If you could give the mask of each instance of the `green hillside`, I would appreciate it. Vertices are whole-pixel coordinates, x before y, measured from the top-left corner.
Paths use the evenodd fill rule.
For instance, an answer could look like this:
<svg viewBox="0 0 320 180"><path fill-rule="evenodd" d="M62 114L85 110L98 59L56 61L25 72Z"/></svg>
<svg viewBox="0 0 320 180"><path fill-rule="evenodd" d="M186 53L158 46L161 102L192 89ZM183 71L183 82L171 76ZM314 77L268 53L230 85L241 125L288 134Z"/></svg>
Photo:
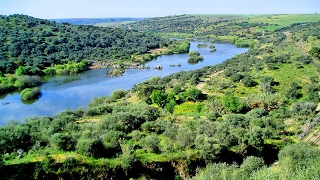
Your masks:
<svg viewBox="0 0 320 180"><path fill-rule="evenodd" d="M282 18L281 22L274 21L262 22L269 16L182 15L151 19L132 24L128 27L157 33L168 37L174 35L178 37L204 38L209 41L222 40L231 40L236 46L251 47L247 53L238 55L219 64L192 71L182 71L162 78L156 77L136 85L129 91L117 90L108 97L95 98L86 109L68 110L53 117L29 117L24 124L17 124L13 121L0 128L0 152L4 152L0 160L1 177L5 179L19 179L23 178L46 179L261 179L316 179L320 176L319 169L319 145L318 134L319 124L318 109L320 85L319 75L320 71L320 22L298 22L304 18L291 18L299 15L277 15ZM278 27L272 30L261 30L272 26ZM319 16L311 14L310 18ZM197 55L196 51L189 55ZM308 21L316 21L315 18Z"/></svg>
<svg viewBox="0 0 320 180"><path fill-rule="evenodd" d="M71 25L68 23L58 23L51 21L39 19L24 15L12 15L8 16L0 16L0 94L35 86L41 84L40 78L35 76L59 74L76 74L87 69L91 62L103 62L108 67L115 65L120 68L124 68L125 64L140 63L150 60L162 53L158 52L151 54L151 52L161 48L162 52L167 54L188 52L189 47L188 42L176 41L172 41L153 34L131 30L125 30L113 27L109 28L98 27L91 25Z"/></svg>

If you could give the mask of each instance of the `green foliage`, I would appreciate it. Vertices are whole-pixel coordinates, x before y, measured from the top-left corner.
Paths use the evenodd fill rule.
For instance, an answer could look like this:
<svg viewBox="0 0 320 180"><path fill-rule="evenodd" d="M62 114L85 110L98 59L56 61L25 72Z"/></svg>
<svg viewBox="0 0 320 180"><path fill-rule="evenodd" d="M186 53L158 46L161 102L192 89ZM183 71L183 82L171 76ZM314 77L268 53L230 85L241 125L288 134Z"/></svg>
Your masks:
<svg viewBox="0 0 320 180"><path fill-rule="evenodd" d="M157 135L156 134L152 134L150 135L145 137L142 141L142 146L147 150L150 152L158 153L160 149L159 150L159 145L160 141Z"/></svg>
<svg viewBox="0 0 320 180"><path fill-rule="evenodd" d="M309 52L312 56L320 58L320 48L318 47L312 47L310 51Z"/></svg>
<svg viewBox="0 0 320 180"><path fill-rule="evenodd" d="M293 144L285 147L280 151L278 155L280 163L280 165L288 169L289 170L294 170L300 167L305 167L312 166L320 154L320 152L318 149L310 147L307 143L296 143L298 144Z"/></svg>
<svg viewBox="0 0 320 180"><path fill-rule="evenodd" d="M1 48L4 55L1 61L4 65L0 67L0 71L5 70L6 73L14 73L16 69L22 66L28 66L35 68L44 69L52 64L62 64L67 60L71 60L75 62L79 62L84 59L98 60L105 59L111 60L118 59L129 59L130 55L141 54L146 54L149 49L153 49L170 44L176 44L163 38L150 33L140 32L132 30L125 30L117 28L103 28L95 26L79 26L39 19L24 15L16 15L3 16L0 20L1 32L1 42L7 44L6 48ZM60 70L56 70L56 74L64 74L80 72L83 67L80 63L79 66L71 66L66 69ZM29 73L20 68L17 72L17 74ZM19 63L10 62L12 58L19 59ZM182 45L182 43L177 43L177 46ZM178 47L177 50L181 51Z"/></svg>
<svg viewBox="0 0 320 180"><path fill-rule="evenodd" d="M180 53L178 54L183 53L187 53L189 52L190 44L188 41L172 41L171 44L168 45L168 49L170 49L166 51L168 52L165 52L165 54Z"/></svg>
<svg viewBox="0 0 320 180"><path fill-rule="evenodd" d="M243 106L244 105L240 102L239 98L236 97L232 95L228 95L223 97L222 103L225 109L226 108L228 111L233 112L240 112L242 110Z"/></svg>
<svg viewBox="0 0 320 180"><path fill-rule="evenodd" d="M142 55L142 60L146 61L150 61L156 58L158 55L154 54L146 54Z"/></svg>
<svg viewBox="0 0 320 180"><path fill-rule="evenodd" d="M301 93L299 91L300 88L296 82L294 82L290 84L290 88L289 86L285 91L285 96L290 99L297 99L301 97Z"/></svg>
<svg viewBox="0 0 320 180"><path fill-rule="evenodd" d="M186 94L187 98L185 99L192 101L197 102L195 101L199 101L202 93L202 91L196 88L189 88L191 89L187 89Z"/></svg>
<svg viewBox="0 0 320 180"><path fill-rule="evenodd" d="M40 96L41 92L39 88L28 88L24 89L23 91L21 91L20 95L22 100L29 100L36 99Z"/></svg>
<svg viewBox="0 0 320 180"><path fill-rule="evenodd" d="M292 109L294 113L301 115L308 115L315 112L316 108L317 108L317 104L312 102L308 102L300 101L301 102L297 102L293 104Z"/></svg>
<svg viewBox="0 0 320 180"><path fill-rule="evenodd" d="M175 100L170 100L165 106L164 108L170 113L173 113L174 112L174 108L177 104Z"/></svg>
<svg viewBox="0 0 320 180"><path fill-rule="evenodd" d="M14 82L14 85L16 88L20 90L23 89L30 87L34 87L40 85L42 82L40 77L38 76L22 76L18 77Z"/></svg>
<svg viewBox="0 0 320 180"><path fill-rule="evenodd" d="M53 134L49 140L50 143L53 148L60 150L70 150L74 149L74 146L72 138L69 134L56 133L54 134Z"/></svg>
<svg viewBox="0 0 320 180"><path fill-rule="evenodd" d="M243 82L244 86L249 87L255 86L256 84L256 83L252 77L250 76L245 76L242 80L242 84Z"/></svg>
<svg viewBox="0 0 320 180"><path fill-rule="evenodd" d="M202 60L204 59L202 58L204 57L200 56L200 53L196 51L191 51L193 52L189 52L188 55L189 56L188 61L190 63L197 63Z"/></svg>
<svg viewBox="0 0 320 180"><path fill-rule="evenodd" d="M117 91L113 91L109 97L110 100L112 101L116 101L126 96L127 92L128 91L122 90L115 90Z"/></svg>
<svg viewBox="0 0 320 180"><path fill-rule="evenodd" d="M309 64L313 62L313 60L311 56L301 55L297 57L294 59L294 60L298 62L302 62L304 64Z"/></svg>
<svg viewBox="0 0 320 180"><path fill-rule="evenodd" d="M103 155L104 148L103 144L100 139L95 138L91 139L92 138L88 139L87 137L83 137L78 140L75 148L77 152L86 156L98 157Z"/></svg>
<svg viewBox="0 0 320 180"><path fill-rule="evenodd" d="M152 101L153 104L157 104L158 106L163 108L164 107L166 103L167 95L165 92L159 90L156 90L152 91L152 93L150 97Z"/></svg>
<svg viewBox="0 0 320 180"><path fill-rule="evenodd" d="M252 156L249 156L245 158L243 162L240 166L240 172L242 176L242 178L246 179L248 177L254 172L255 172L260 169L264 167L265 166L264 161L262 158L260 158Z"/></svg>

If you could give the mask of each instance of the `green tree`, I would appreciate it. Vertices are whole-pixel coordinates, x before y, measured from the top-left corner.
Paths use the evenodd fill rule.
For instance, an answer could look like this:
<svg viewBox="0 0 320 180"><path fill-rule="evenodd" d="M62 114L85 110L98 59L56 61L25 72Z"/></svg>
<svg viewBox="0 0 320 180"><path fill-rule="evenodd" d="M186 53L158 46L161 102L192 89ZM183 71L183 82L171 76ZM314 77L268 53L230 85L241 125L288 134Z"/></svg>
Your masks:
<svg viewBox="0 0 320 180"><path fill-rule="evenodd" d="M176 105L177 104L175 100L170 100L165 106L165 108L168 112L173 113L174 112L174 108Z"/></svg>
<svg viewBox="0 0 320 180"><path fill-rule="evenodd" d="M142 140L142 144L143 148L151 152L158 153L160 149L159 147L160 141L157 135L156 134L152 134L147 136Z"/></svg>
<svg viewBox="0 0 320 180"><path fill-rule="evenodd" d="M74 149L74 145L72 139L72 137L68 134L58 133L54 133L56 134L53 134L49 140L50 143L52 147L56 148L54 149L63 150L70 150Z"/></svg>
<svg viewBox="0 0 320 180"><path fill-rule="evenodd" d="M233 112L240 112L242 110L243 106L244 105L240 102L239 98L236 97L232 95L226 95L228 96L224 96L223 99L222 103L223 105L228 111Z"/></svg>
<svg viewBox="0 0 320 180"><path fill-rule="evenodd" d="M162 108L164 107L166 103L167 95L166 93L160 90L156 90L152 91L152 93L150 97L152 101L153 104L157 104L158 106Z"/></svg>
<svg viewBox="0 0 320 180"><path fill-rule="evenodd" d="M189 89L186 91L187 99L195 102L199 100L200 100L200 99L202 92L202 91L196 88L192 88L190 89Z"/></svg>
<svg viewBox="0 0 320 180"><path fill-rule="evenodd" d="M254 172L264 167L265 166L264 161L262 158L251 156L247 156L249 157L246 157L240 167L240 173L242 177L242 178L246 179L248 177Z"/></svg>
<svg viewBox="0 0 320 180"><path fill-rule="evenodd" d="M100 139L94 138L89 138L83 137L79 139L76 145L76 152L77 152L83 155L87 156L98 157L103 155L104 148L103 144Z"/></svg>
<svg viewBox="0 0 320 180"><path fill-rule="evenodd" d="M16 68L15 74L19 76L24 75L28 74L27 73L27 72L24 66L19 66L17 70Z"/></svg>
<svg viewBox="0 0 320 180"><path fill-rule="evenodd" d="M37 99L41 93L40 89L38 88L28 88L24 89L23 91L21 91L20 95L22 100L26 100Z"/></svg>

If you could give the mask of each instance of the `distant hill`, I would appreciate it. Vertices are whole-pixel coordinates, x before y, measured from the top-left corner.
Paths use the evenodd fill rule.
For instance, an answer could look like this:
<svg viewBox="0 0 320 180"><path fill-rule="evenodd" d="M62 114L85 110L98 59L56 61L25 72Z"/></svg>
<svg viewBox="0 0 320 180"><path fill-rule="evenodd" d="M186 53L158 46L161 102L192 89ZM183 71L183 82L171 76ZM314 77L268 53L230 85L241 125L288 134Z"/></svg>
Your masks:
<svg viewBox="0 0 320 180"><path fill-rule="evenodd" d="M166 39L143 32L138 32L134 30L125 30L118 28L105 28L88 25L71 25L68 23L56 23L58 22L34 18L30 16L16 14L8 16L0 16L0 71L4 73L12 73L20 66L27 66L36 67L42 69L52 64L59 64L68 61L80 61L84 59L91 60L95 60L128 59L131 55L144 54L150 49L159 48L161 43L163 45L167 43Z"/></svg>
<svg viewBox="0 0 320 180"><path fill-rule="evenodd" d="M73 25L94 25L102 23L109 23L111 24L125 22L133 22L140 21L145 19L147 18L67 18L63 19L50 19L48 20L53 21L61 23L69 23Z"/></svg>

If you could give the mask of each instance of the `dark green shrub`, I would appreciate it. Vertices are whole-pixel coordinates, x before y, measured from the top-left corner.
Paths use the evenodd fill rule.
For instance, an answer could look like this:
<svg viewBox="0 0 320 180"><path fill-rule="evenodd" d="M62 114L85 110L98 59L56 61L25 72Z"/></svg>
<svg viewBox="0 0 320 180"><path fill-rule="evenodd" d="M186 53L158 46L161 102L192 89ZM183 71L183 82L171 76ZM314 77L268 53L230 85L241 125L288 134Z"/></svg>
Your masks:
<svg viewBox="0 0 320 180"><path fill-rule="evenodd" d="M105 151L103 144L100 139L94 138L91 139L89 138L84 137L79 139L76 145L76 152L82 155L95 157L99 157L103 155L104 149Z"/></svg>
<svg viewBox="0 0 320 180"><path fill-rule="evenodd" d="M245 85L243 86L250 87L257 85L256 84L256 83L252 77L250 76L245 76L242 80L241 82Z"/></svg>
<svg viewBox="0 0 320 180"><path fill-rule="evenodd" d="M265 109L261 108L256 108L254 109L253 109L246 114L248 117L253 119L254 118L258 118L268 115L268 113Z"/></svg>
<svg viewBox="0 0 320 180"><path fill-rule="evenodd" d="M160 141L157 135L156 134L152 134L147 136L142 140L142 147L148 151L156 153L158 153L160 149L159 147Z"/></svg>
<svg viewBox="0 0 320 180"><path fill-rule="evenodd" d="M317 104L312 102L308 102L300 101L302 102L297 102L294 104L293 104L292 108L293 112L297 113L295 114L303 115L307 115L315 112L316 108L317 108Z"/></svg>
<svg viewBox="0 0 320 180"><path fill-rule="evenodd" d="M74 144L72 138L69 134L58 133L54 133L49 140L50 143L53 148L60 150L70 150L74 149Z"/></svg>

